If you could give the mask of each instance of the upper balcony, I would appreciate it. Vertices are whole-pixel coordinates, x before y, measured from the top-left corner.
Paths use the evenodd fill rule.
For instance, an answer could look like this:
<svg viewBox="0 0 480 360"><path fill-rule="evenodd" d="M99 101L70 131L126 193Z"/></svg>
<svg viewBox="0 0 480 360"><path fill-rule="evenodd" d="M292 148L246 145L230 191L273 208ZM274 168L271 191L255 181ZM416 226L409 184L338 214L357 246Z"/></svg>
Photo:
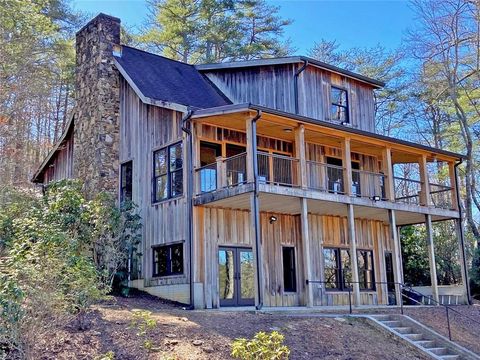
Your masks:
<svg viewBox="0 0 480 360"><path fill-rule="evenodd" d="M263 200L262 210L295 213L298 209L297 202L289 201L286 196L308 198L311 211L334 215L344 213L341 204L355 204L368 218L379 209L393 209L404 213L403 224L421 222L423 214L429 214L436 220L459 217L455 185L455 163L459 160L459 155L365 132L337 125L327 124L262 108L261 117L254 121L258 108L241 109L237 106L234 111L211 113L199 111L194 116L195 152L195 204L239 208L249 208L249 197L240 195L253 191L256 179L258 192ZM384 218L387 212L383 211L379 218Z"/></svg>

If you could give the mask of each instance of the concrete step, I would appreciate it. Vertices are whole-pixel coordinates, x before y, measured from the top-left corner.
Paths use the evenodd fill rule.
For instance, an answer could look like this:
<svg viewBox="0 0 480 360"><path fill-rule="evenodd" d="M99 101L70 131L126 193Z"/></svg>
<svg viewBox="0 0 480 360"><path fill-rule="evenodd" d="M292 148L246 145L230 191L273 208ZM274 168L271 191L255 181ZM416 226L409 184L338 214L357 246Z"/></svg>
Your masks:
<svg viewBox="0 0 480 360"><path fill-rule="evenodd" d="M393 319L391 315L385 314L382 314L378 315L372 315L372 317L378 321L388 321Z"/></svg>
<svg viewBox="0 0 480 360"><path fill-rule="evenodd" d="M439 357L443 360L455 360L460 359L460 356L458 355L448 354L450 355L443 355Z"/></svg>
<svg viewBox="0 0 480 360"><path fill-rule="evenodd" d="M434 348L428 348L428 351L436 355L448 355L449 353L447 348L443 347L438 347Z"/></svg>
<svg viewBox="0 0 480 360"><path fill-rule="evenodd" d="M386 320L382 321L382 323L389 327L393 328L397 327L401 327L402 326L402 322L398 320Z"/></svg>
<svg viewBox="0 0 480 360"><path fill-rule="evenodd" d="M401 334L411 334L412 332L412 328L410 327L392 327L392 331L393 330Z"/></svg>
<svg viewBox="0 0 480 360"><path fill-rule="evenodd" d="M424 339L424 335L420 333L413 333L411 334L405 334L404 336L409 339L415 341L423 340Z"/></svg>
<svg viewBox="0 0 480 360"><path fill-rule="evenodd" d="M436 342L432 340L421 340L419 341L415 341L415 345L416 344L423 347L427 349L436 347Z"/></svg>

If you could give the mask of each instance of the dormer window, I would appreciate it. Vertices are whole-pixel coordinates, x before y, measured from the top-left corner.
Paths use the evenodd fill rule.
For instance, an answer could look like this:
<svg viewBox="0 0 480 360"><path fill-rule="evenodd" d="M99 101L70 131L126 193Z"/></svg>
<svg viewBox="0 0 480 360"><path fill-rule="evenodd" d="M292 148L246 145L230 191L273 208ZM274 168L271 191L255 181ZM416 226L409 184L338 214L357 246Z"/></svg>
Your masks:
<svg viewBox="0 0 480 360"><path fill-rule="evenodd" d="M348 103L347 90L331 86L331 111L330 116L331 120L342 122L349 122L348 111Z"/></svg>

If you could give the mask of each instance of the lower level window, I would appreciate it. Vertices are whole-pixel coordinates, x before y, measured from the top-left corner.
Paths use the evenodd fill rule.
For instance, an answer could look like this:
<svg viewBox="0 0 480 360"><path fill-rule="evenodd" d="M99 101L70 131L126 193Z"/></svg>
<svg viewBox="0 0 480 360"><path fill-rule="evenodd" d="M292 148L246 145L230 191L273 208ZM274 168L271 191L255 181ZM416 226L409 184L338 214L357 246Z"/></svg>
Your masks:
<svg viewBox="0 0 480 360"><path fill-rule="evenodd" d="M373 261L373 252L370 250L357 250L357 259L359 271L359 283L360 289L369 290L375 290L374 274Z"/></svg>
<svg viewBox="0 0 480 360"><path fill-rule="evenodd" d="M295 251L294 247L282 247L283 262L284 284L284 292L296 292L296 278L295 255Z"/></svg>
<svg viewBox="0 0 480 360"><path fill-rule="evenodd" d="M153 276L163 276L176 275L183 274L183 244L176 244L172 245L157 246L153 248Z"/></svg>

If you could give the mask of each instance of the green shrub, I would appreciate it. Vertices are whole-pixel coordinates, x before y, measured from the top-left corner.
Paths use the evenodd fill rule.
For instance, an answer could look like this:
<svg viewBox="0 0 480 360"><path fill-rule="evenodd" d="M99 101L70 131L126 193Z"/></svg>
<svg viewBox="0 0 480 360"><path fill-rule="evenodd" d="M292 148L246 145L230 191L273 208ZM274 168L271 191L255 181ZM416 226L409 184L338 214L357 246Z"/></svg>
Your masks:
<svg viewBox="0 0 480 360"><path fill-rule="evenodd" d="M283 344L284 336L276 331L274 331L269 334L262 332L257 333L251 341L243 338L236 339L232 345L232 349L231 356L237 359L248 360L285 360L289 358L290 352L287 346Z"/></svg>

